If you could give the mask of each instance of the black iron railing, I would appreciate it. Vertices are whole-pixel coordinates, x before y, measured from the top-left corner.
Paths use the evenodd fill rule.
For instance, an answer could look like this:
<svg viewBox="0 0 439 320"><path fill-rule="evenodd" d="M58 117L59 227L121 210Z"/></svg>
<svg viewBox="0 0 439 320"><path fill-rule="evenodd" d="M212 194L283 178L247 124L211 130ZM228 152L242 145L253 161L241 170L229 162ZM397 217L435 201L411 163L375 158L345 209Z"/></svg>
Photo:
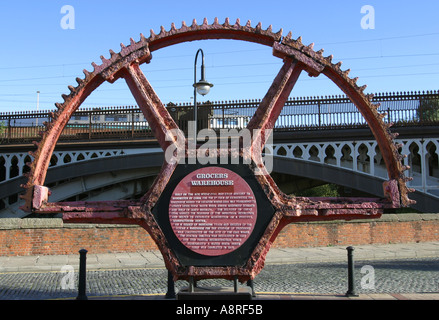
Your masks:
<svg viewBox="0 0 439 320"><path fill-rule="evenodd" d="M367 123L353 103L346 96L330 96L328 97L313 97L291 98L286 102L275 126L276 131L287 131L354 128L366 127ZM141 111L135 106L88 108L81 109L74 114L60 136L60 140L128 139L154 136ZM394 123L394 126L406 126L433 125L439 123L439 91L421 92L380 93L374 96L373 102L382 104L378 111L387 113L384 121ZM198 109L198 129L207 128L215 129L230 128L244 128L247 124L260 104L260 100L204 102ZM45 130L44 122L51 122L51 111L41 111L39 112L22 112L0 113L0 135L2 144L13 143L22 143L40 139L40 132ZM193 120L193 106L186 104L178 104L168 103L166 106L172 117L183 131L187 132L189 121Z"/></svg>

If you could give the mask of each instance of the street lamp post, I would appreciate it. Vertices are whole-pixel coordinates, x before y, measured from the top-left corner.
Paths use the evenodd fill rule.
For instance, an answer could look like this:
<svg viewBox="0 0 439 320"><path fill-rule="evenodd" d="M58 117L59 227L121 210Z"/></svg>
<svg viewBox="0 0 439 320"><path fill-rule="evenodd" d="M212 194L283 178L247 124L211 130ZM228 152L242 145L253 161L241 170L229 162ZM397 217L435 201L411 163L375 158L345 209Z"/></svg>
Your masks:
<svg viewBox="0 0 439 320"><path fill-rule="evenodd" d="M37 108L36 106L37 113L38 115L39 109L39 99L40 91L35 92L37 93ZM38 127L38 116L37 114L36 123L36 127Z"/></svg>
<svg viewBox="0 0 439 320"><path fill-rule="evenodd" d="M203 96L209 93L210 89L213 85L205 80L204 54L202 49L199 49L196 54L195 58L194 69L194 85L193 83L194 91L194 143L196 146L197 140L197 93ZM201 77L200 81L196 82L197 74L196 68L197 66L197 61L198 55L201 51L202 58L201 73Z"/></svg>

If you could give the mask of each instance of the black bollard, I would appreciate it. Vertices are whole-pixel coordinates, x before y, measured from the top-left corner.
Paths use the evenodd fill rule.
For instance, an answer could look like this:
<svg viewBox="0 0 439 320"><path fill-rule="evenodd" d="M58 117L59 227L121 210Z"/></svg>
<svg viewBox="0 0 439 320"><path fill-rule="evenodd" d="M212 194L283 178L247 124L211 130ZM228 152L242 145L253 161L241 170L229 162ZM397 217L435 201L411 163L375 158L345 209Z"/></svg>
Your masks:
<svg viewBox="0 0 439 320"><path fill-rule="evenodd" d="M79 274L78 295L76 299L77 300L88 300L86 293L86 255L88 251L84 249L79 250L80 256Z"/></svg>
<svg viewBox="0 0 439 320"><path fill-rule="evenodd" d="M358 296L355 291L354 274L354 264L353 255L354 247L350 246L346 248L348 252L348 290L345 295L345 296L350 297L358 297Z"/></svg>
<svg viewBox="0 0 439 320"><path fill-rule="evenodd" d="M195 280L194 282L194 278L195 277L191 276L189 278L189 288L188 292L193 293L194 293L195 289L194 291L195 286L194 284Z"/></svg>
<svg viewBox="0 0 439 320"><path fill-rule="evenodd" d="M165 296L166 299L172 299L176 298L175 287L172 273L169 270L168 272L168 287L167 292Z"/></svg>
<svg viewBox="0 0 439 320"><path fill-rule="evenodd" d="M252 297L256 297L256 294L254 290L254 284L252 279L251 279L247 281L247 286L251 288L252 293Z"/></svg>

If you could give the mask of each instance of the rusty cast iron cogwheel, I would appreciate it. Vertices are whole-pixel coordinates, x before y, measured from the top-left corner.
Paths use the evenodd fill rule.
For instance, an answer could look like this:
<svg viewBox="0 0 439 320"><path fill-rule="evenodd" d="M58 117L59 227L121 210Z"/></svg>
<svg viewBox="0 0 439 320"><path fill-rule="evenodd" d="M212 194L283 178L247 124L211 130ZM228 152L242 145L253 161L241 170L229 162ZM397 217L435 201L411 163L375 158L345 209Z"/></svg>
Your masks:
<svg viewBox="0 0 439 320"><path fill-rule="evenodd" d="M394 141L396 134L390 132L390 125L382 120L385 115L378 111L379 105L372 102L373 95L364 94L365 86L357 86L357 78L349 78L349 70L342 71L341 62L334 64L332 56L324 57L323 50L315 52L312 44L305 46L300 39L293 40L291 32L284 36L282 30L273 33L271 26L263 30L260 23L252 27L250 21L243 25L238 20L232 25L228 19L221 25L216 18L212 25L205 19L201 25L195 21L189 26L183 22L179 29L173 24L168 32L162 27L157 35L152 30L148 39L141 34L139 42L132 39L129 45L122 45L119 53L110 50L110 58L101 57L102 64L93 64L93 71L84 70L85 78L76 78L77 86L69 86L70 94L62 95L64 103L56 103L57 110L51 114L52 121L45 123L46 131L41 133L41 142L34 142L38 150L30 153L34 159L27 174L28 180L24 187L26 191L22 198L26 201L22 208L25 212L46 213L63 213L64 222L112 223L139 224L149 232L163 254L167 268L172 271L176 279L185 279L190 276L202 277L229 277L238 276L241 282L252 278L262 269L270 245L284 226L291 222L316 220L370 218L380 217L383 209L408 206L415 201L408 199L408 193L415 191L405 186L408 179L403 172L409 168L402 165L402 158ZM164 151L170 146L184 149L188 143L184 136L172 135L170 140L166 133L178 128L140 69L140 65L151 61L153 51L179 43L207 39L232 39L252 42L271 47L275 56L283 60L282 67L247 127L261 136L251 141L257 141L246 156L250 157L254 165L265 174L254 175L275 210L273 218L245 265L232 267L193 267L183 266L169 247L161 229L151 212L166 186L176 167L178 161L163 164L161 171L150 190L138 201L67 202L49 203L49 190L44 185L46 175L54 149L62 131L73 114L93 91L106 81L112 83L120 78L124 79ZM367 199L345 198L327 199L297 198L283 194L266 170L261 159L264 131L272 129L302 70L312 77L324 75L332 81L351 99L367 122L377 142L386 165L389 179L383 184L384 199Z"/></svg>

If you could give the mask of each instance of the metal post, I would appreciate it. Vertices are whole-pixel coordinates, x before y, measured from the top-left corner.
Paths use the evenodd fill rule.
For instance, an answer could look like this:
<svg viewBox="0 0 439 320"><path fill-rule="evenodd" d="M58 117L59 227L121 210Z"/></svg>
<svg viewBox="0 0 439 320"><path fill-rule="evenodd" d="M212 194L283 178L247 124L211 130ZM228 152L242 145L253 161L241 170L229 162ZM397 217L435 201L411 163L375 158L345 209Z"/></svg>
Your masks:
<svg viewBox="0 0 439 320"><path fill-rule="evenodd" d="M234 292L237 293L238 291L238 277L236 276L234 276Z"/></svg>
<svg viewBox="0 0 439 320"><path fill-rule="evenodd" d="M86 255L88 251L84 249L79 250L80 256L79 277L78 291L78 295L76 299L77 300L88 300L87 296L86 295Z"/></svg>
<svg viewBox="0 0 439 320"><path fill-rule="evenodd" d="M354 264L353 255L354 247L350 246L346 248L348 252L348 290L345 295L348 297L356 297L358 296L355 291L354 274Z"/></svg>
<svg viewBox="0 0 439 320"><path fill-rule="evenodd" d="M176 296L175 291L175 287L172 273L169 270L168 273L168 287L167 292L165 296L166 299L174 299Z"/></svg>
<svg viewBox="0 0 439 320"><path fill-rule="evenodd" d="M254 284L252 279L251 279L247 281L247 286L249 286L251 288L252 292L252 297L256 297L256 294L254 290Z"/></svg>
<svg viewBox="0 0 439 320"><path fill-rule="evenodd" d="M189 292L192 293L194 292L194 278L195 277L191 276L189 278Z"/></svg>
<svg viewBox="0 0 439 320"><path fill-rule="evenodd" d="M88 139L91 140L92 134L92 119L93 115L91 111L89 114L89 126L88 135Z"/></svg>

